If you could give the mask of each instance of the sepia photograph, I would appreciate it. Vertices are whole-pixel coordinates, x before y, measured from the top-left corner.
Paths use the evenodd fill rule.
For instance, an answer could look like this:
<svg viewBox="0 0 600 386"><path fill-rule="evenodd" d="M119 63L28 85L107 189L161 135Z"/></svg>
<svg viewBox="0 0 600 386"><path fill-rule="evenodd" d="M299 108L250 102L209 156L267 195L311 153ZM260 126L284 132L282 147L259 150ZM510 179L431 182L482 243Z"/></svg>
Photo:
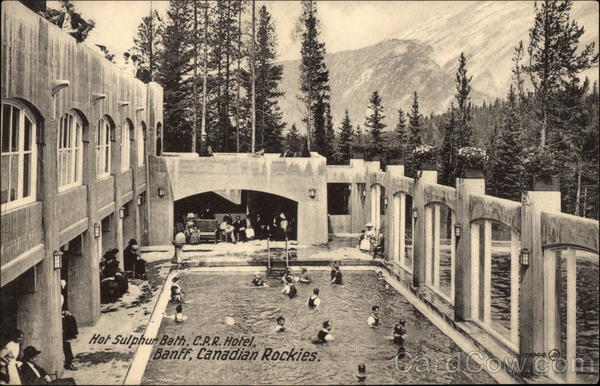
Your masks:
<svg viewBox="0 0 600 386"><path fill-rule="evenodd" d="M1 1L1 106L0 385L69 385L556 384L598 384L600 369L600 143L599 96L600 2L582 0L462 1L396 0L5 0Z"/></svg>

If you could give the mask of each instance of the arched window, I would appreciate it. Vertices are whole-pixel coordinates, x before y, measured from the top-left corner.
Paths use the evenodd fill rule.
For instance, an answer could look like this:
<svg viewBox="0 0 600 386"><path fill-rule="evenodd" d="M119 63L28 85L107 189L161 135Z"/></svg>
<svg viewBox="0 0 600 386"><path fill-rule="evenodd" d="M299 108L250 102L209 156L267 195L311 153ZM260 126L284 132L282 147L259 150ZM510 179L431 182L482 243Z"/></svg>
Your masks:
<svg viewBox="0 0 600 386"><path fill-rule="evenodd" d="M137 157L138 163L137 161L138 166L140 166L144 165L146 156L146 126L144 122L141 122L141 125L139 129L139 135L137 139Z"/></svg>
<svg viewBox="0 0 600 386"><path fill-rule="evenodd" d="M80 185L82 181L82 124L79 118L75 114L69 113L65 113L60 119L59 127L58 150L58 181L59 191L63 191L72 187Z"/></svg>
<svg viewBox="0 0 600 386"><path fill-rule="evenodd" d="M110 122L105 118L101 118L98 123L96 143L96 168L97 178L100 179L110 175L111 167L111 134L112 128Z"/></svg>
<svg viewBox="0 0 600 386"><path fill-rule="evenodd" d="M133 127L129 120L125 120L122 125L121 159L121 167L122 171L130 170L131 162L131 143L134 139L133 132Z"/></svg>
<svg viewBox="0 0 600 386"><path fill-rule="evenodd" d="M36 172L37 160L36 125L33 117L21 104L2 102L1 117L2 126L1 132L1 208L5 210L35 201L36 197Z"/></svg>

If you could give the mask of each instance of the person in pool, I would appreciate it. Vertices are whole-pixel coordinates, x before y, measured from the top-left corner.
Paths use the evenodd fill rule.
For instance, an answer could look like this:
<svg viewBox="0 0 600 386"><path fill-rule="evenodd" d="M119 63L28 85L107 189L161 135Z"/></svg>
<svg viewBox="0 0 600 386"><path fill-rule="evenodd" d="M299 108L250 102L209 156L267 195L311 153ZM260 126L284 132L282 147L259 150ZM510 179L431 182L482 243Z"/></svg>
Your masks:
<svg viewBox="0 0 600 386"><path fill-rule="evenodd" d="M364 364L359 364L358 367L358 372L356 375L357 378L359 382L363 382L365 381L367 377L366 372L366 365Z"/></svg>
<svg viewBox="0 0 600 386"><path fill-rule="evenodd" d="M319 295L319 289L314 287L313 292L313 293L309 298L307 302L308 307L311 309L319 309L319 306L321 302Z"/></svg>
<svg viewBox="0 0 600 386"><path fill-rule="evenodd" d="M330 333L332 326L331 327L331 322L327 321L324 321L322 325L323 325L323 328L318 332L316 340L321 343L324 343L329 342L334 340L334 337Z"/></svg>
<svg viewBox="0 0 600 386"><path fill-rule="evenodd" d="M183 314L183 306L180 304L176 306L175 322L180 323L182 323L186 318Z"/></svg>
<svg viewBox="0 0 600 386"><path fill-rule="evenodd" d="M301 273L299 280L299 282L304 283L310 283L311 281L311 277L306 268L302 268Z"/></svg>
<svg viewBox="0 0 600 386"><path fill-rule="evenodd" d="M252 281L251 280L252 285L256 286L257 287L266 287L268 286L264 281L261 276L259 272L257 272L253 275L255 275Z"/></svg>
<svg viewBox="0 0 600 386"><path fill-rule="evenodd" d="M285 331L285 318L282 316L278 316L276 320L276 322L277 324L273 330L273 332L279 333Z"/></svg>
<svg viewBox="0 0 600 386"><path fill-rule="evenodd" d="M373 305L371 308L371 313L367 319L367 323L369 326L374 328L379 327L381 323L379 317L379 312L380 310L379 306Z"/></svg>
<svg viewBox="0 0 600 386"><path fill-rule="evenodd" d="M178 282L179 281L179 277L174 277L172 281L171 292L171 301L181 303L183 300L183 292Z"/></svg>
<svg viewBox="0 0 600 386"><path fill-rule="evenodd" d="M331 283L334 284L341 285L343 284L342 275L342 274L338 265L334 265L336 266L333 266L331 274Z"/></svg>
<svg viewBox="0 0 600 386"><path fill-rule="evenodd" d="M283 275L282 275L281 279L284 284L287 283L288 280L286 279L291 278L293 281L293 276L290 268L286 268Z"/></svg>
<svg viewBox="0 0 600 386"><path fill-rule="evenodd" d="M396 325L394 326L393 337L394 343L402 347L404 343L406 338L407 333L405 329L405 320L401 319L400 319Z"/></svg>
<svg viewBox="0 0 600 386"><path fill-rule="evenodd" d="M290 276L286 278L286 283L282 291L283 294L288 296L290 299L294 298L297 294L297 290L293 283L293 280L291 276Z"/></svg>

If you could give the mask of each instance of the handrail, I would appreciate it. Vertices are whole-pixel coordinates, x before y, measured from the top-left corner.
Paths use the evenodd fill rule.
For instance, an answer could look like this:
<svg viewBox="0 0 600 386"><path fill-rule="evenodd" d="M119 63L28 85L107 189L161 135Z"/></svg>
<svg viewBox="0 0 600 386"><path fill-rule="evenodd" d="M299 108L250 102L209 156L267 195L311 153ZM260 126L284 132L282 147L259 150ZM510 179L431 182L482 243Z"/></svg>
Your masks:
<svg viewBox="0 0 600 386"><path fill-rule="evenodd" d="M271 269L270 252L270 236L268 236L267 239L267 259L268 267L269 271Z"/></svg>
<svg viewBox="0 0 600 386"><path fill-rule="evenodd" d="M286 268L289 268L289 264L288 249L288 238L286 234L285 239L285 254L286 264Z"/></svg>

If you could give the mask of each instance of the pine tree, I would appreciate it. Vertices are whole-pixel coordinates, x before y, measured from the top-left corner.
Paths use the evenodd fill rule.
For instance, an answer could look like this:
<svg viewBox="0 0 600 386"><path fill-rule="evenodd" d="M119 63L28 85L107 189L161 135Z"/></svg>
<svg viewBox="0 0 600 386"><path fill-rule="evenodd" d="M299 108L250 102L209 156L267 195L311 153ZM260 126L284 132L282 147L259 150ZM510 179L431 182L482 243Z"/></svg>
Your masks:
<svg viewBox="0 0 600 386"><path fill-rule="evenodd" d="M285 142L285 151L289 153L298 153L301 151L303 139L300 134L300 133L295 124L292 124L291 128L287 131Z"/></svg>
<svg viewBox="0 0 600 386"><path fill-rule="evenodd" d="M418 146L422 145L422 139L421 135L422 127L422 116L419 111L418 96L417 92L414 92L414 96L413 101L411 112L409 116L409 129L410 135L408 143L409 145L408 149L410 153Z"/></svg>
<svg viewBox="0 0 600 386"><path fill-rule="evenodd" d="M329 108L326 112L326 145L325 149L326 153L326 157L329 164L335 163L335 149L336 139L335 130L333 124L333 119Z"/></svg>
<svg viewBox="0 0 600 386"><path fill-rule="evenodd" d="M472 76L467 76L466 58L462 52L459 58L459 66L456 75L456 91L455 98L457 106L457 135L456 152L459 148L473 145L472 144L472 118L470 96L472 88L471 84Z"/></svg>
<svg viewBox="0 0 600 386"><path fill-rule="evenodd" d="M306 123L309 146L310 147L313 134L315 138L316 150L321 153L325 152L326 119L325 114L329 107L330 90L329 85L329 73L324 60L325 52L325 44L319 41L319 21L317 17L317 8L315 0L303 0L302 4L301 51L300 76L300 101L306 106L304 122Z"/></svg>
<svg viewBox="0 0 600 386"><path fill-rule="evenodd" d="M163 49L159 57L159 70L157 75L158 81L164 88L164 126L165 130L164 147L166 151L190 151L191 135L191 123L190 114L191 110L189 81L185 79L191 68L190 62L192 57L190 46L191 17L191 2L187 0L172 1L167 12L167 19L162 34Z"/></svg>
<svg viewBox="0 0 600 386"><path fill-rule="evenodd" d="M348 110L345 110L345 114L341 124L340 131L338 138L337 153L337 160L342 164L348 164L350 159L352 158L354 138L355 134L353 129L349 115Z"/></svg>
<svg viewBox="0 0 600 386"><path fill-rule="evenodd" d="M382 138L382 132L387 126L384 122L385 116L383 113L383 106L381 97L376 90L371 95L369 102L370 115L367 116L365 120L365 126L370 129L371 139L368 148L368 158L372 159L375 157L384 157L384 148Z"/></svg>
<svg viewBox="0 0 600 386"><path fill-rule="evenodd" d="M365 154L364 153L364 152L366 148L366 141L361 128L360 124L357 124L354 134L353 147L356 152Z"/></svg>
<svg viewBox="0 0 600 386"><path fill-rule="evenodd" d="M257 32L256 83L256 94L257 122L259 125L261 133L261 144L263 149L267 152L280 152L282 148L283 142L282 132L285 125L282 121L282 114L278 105L278 100L284 93L279 90L278 86L282 78L283 72L283 65L276 65L277 57L275 49L277 43L274 26L267 8L263 5L259 11L259 24Z"/></svg>
<svg viewBox="0 0 600 386"><path fill-rule="evenodd" d="M517 102L514 88L511 84L507 98L507 103L505 107L497 139L496 146L495 163L493 172L497 190L497 196L517 201L521 200L521 194L525 189L525 176L524 159L523 136L523 130L519 116L517 112Z"/></svg>
<svg viewBox="0 0 600 386"><path fill-rule="evenodd" d="M406 114L400 109L398 109L398 121L394 129L394 136L389 147L389 151L387 156L388 160L398 160L402 162L407 162L408 150L407 152L408 144Z"/></svg>
<svg viewBox="0 0 600 386"><path fill-rule="evenodd" d="M452 104L448 112L449 116L443 127L443 142L440 150L441 164L441 173L440 177L441 183L450 186L455 186L456 172L457 167L456 162L457 146L458 142L457 135L457 129L456 110Z"/></svg>
<svg viewBox="0 0 600 386"><path fill-rule="evenodd" d="M580 49L579 40L584 31L583 27L579 27L575 21L570 20L570 13L572 5L572 0L558 1L544 0L540 5L536 2L534 6L536 14L534 24L529 31L530 40L527 51L529 58L528 64L520 66L520 73L527 75L533 88L534 97L528 99L530 103L526 110L532 113L529 117L535 120L539 135L539 146L546 146L551 137L558 128L552 127L551 121L557 113L556 108L560 109L557 99L561 94L560 90L581 72L598 64L598 54L595 50L595 43L591 43Z"/></svg>
<svg viewBox="0 0 600 386"><path fill-rule="evenodd" d="M157 11L153 10L151 14L142 18L142 22L139 24L136 36L134 38L134 46L131 51L139 56L140 62L140 67L148 72L150 80L154 80L157 75L160 53L162 46L161 41L163 25L162 19Z"/></svg>

